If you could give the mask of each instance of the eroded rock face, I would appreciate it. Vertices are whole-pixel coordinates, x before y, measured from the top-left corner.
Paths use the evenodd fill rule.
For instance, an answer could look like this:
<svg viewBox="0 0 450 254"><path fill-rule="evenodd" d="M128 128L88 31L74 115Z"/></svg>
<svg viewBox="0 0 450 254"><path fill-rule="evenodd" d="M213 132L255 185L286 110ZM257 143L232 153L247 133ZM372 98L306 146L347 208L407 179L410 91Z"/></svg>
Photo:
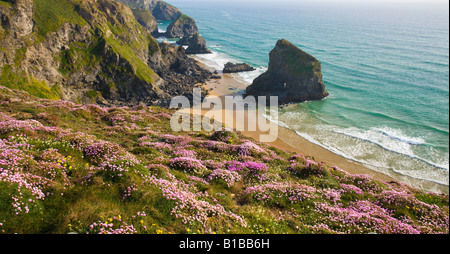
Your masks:
<svg viewBox="0 0 450 254"><path fill-rule="evenodd" d="M186 51L186 54L207 54L212 53L207 47L205 39L198 34L196 34L189 39L189 42L188 47Z"/></svg>
<svg viewBox="0 0 450 254"><path fill-rule="evenodd" d="M140 24L151 32L154 33L158 31L158 26L157 22L150 11L148 10L132 9L134 15L136 19L139 23Z"/></svg>
<svg viewBox="0 0 450 254"><path fill-rule="evenodd" d="M171 96L184 95L188 97L192 95L192 89L194 84L202 83L206 80L211 78L213 74L209 71L198 66L195 60L186 55L185 50L182 46L178 47L169 43L162 43L159 45L160 51L155 54L149 62L149 66L156 71L157 74L165 80L165 82L161 89Z"/></svg>
<svg viewBox="0 0 450 254"><path fill-rule="evenodd" d="M168 38L180 38L188 36L194 36L199 33L195 20L185 15L181 15L181 16L170 24L167 29L165 36Z"/></svg>
<svg viewBox="0 0 450 254"><path fill-rule="evenodd" d="M31 0L16 0L0 6L0 84L13 88L19 88L45 98L60 99L84 103L96 103L108 105L134 105L141 103L152 105L165 105L173 96L177 96L181 86L185 89L192 89L194 85L208 78L208 73L203 70L193 61L188 61L184 51L170 50L163 46L164 52L152 36L149 29L138 23L131 9L125 5L112 0L70 0L58 2L66 12L57 19L64 21L53 25L52 30L41 30L49 27L46 22L54 21L42 18L46 15L35 15L42 10L36 8ZM51 0L48 0L48 6L39 6L49 13L53 7ZM65 15L71 16L66 22Z"/></svg>
<svg viewBox="0 0 450 254"><path fill-rule="evenodd" d="M286 40L283 39L278 41L275 47L270 53L270 58L268 71L259 76L247 89L247 94L255 96L279 96L279 104L284 104L314 100L321 100L329 95L322 80L321 64L317 59L303 51L296 46Z"/></svg>

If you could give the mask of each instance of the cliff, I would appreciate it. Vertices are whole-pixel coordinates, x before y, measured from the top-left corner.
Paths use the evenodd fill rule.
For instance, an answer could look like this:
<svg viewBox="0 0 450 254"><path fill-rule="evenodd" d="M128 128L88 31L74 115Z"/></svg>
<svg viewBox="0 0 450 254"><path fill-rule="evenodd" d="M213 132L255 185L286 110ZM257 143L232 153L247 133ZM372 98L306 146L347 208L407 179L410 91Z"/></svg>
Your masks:
<svg viewBox="0 0 450 254"><path fill-rule="evenodd" d="M247 89L247 94L257 96L279 96L279 104L283 104L313 100L319 100L329 96L322 79L321 64L317 59L303 51L296 46L286 40L283 39L278 41L275 47L270 53L270 58L268 70L256 79Z"/></svg>
<svg viewBox="0 0 450 254"><path fill-rule="evenodd" d="M157 22L150 11L149 10L133 9L132 10L133 14L136 19L140 25L141 25L147 29L152 33L154 33L158 32L158 24Z"/></svg>
<svg viewBox="0 0 450 254"><path fill-rule="evenodd" d="M163 21L174 20L181 16L182 12L177 8L175 6L171 5L166 2L158 0L116 0L123 3L129 6L134 9L146 10L150 11L157 21Z"/></svg>
<svg viewBox="0 0 450 254"><path fill-rule="evenodd" d="M135 104L140 103L161 105L166 103L172 96L176 96L179 89L162 89L173 83L182 90L191 88L201 80L189 78L192 73L189 69L198 69L195 63L185 61L186 57L185 52L177 51L175 58L188 65L185 72L176 72L179 83L165 80L156 73L162 73L171 68L163 61L164 55L151 33L154 24L149 13L134 12L124 4L110 0L87 0L83 1L69 0L16 0L7 2L0 1L0 16L1 20L0 39L0 84L12 88L19 88L42 98L61 99L84 103L98 103L111 105ZM209 76L206 71L198 71L204 77ZM190 80L196 83L180 83Z"/></svg>
<svg viewBox="0 0 450 254"><path fill-rule="evenodd" d="M168 38L177 38L188 37L193 36L198 33L198 29L196 25L195 20L188 16L183 14L179 9L163 1L157 0L115 0L125 4L129 6L133 9L144 11L150 11L152 15L156 21L173 21L169 26L165 34L159 34L157 28L152 30L154 36L160 36L162 35Z"/></svg>

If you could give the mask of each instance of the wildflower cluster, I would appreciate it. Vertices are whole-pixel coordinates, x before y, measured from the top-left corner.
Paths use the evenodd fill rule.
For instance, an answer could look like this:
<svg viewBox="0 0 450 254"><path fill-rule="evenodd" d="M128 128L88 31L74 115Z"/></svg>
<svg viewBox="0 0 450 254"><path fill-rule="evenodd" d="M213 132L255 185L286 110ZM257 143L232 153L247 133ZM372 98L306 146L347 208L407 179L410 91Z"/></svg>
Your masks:
<svg viewBox="0 0 450 254"><path fill-rule="evenodd" d="M281 206L287 206L290 204L294 204L306 201L307 200L311 200L317 197L317 191L314 187L292 183L286 182L278 182L274 183L271 183L249 187L242 192L246 195L250 195L253 199L264 204L274 205Z"/></svg>
<svg viewBox="0 0 450 254"><path fill-rule="evenodd" d="M170 160L170 164L168 165L174 169L180 170L185 172L188 173L200 173L207 169L206 168L202 163L201 161L190 157L178 157Z"/></svg>
<svg viewBox="0 0 450 254"><path fill-rule="evenodd" d="M253 162L249 161L246 162L230 161L224 163L227 169L231 171L236 171L250 179L255 179L261 182L265 180L266 179L265 175L268 171L268 166L262 163Z"/></svg>
<svg viewBox="0 0 450 254"><path fill-rule="evenodd" d="M229 187L233 186L236 183L242 180L242 176L238 173L239 172L227 170L221 169L215 169L208 177L208 181L222 181Z"/></svg>
<svg viewBox="0 0 450 254"><path fill-rule="evenodd" d="M181 219L186 224L193 225L197 222L206 229L214 217L226 218L239 224L245 226L246 224L245 220L241 217L231 212L227 211L222 205L216 204L212 204L206 200L208 195L205 196L205 193L197 192L195 187L178 180L174 177L171 176L172 180L167 180L151 176L147 178L147 184L151 184L159 188L162 193L162 196L169 200L175 201L175 205L171 211L171 215Z"/></svg>
<svg viewBox="0 0 450 254"><path fill-rule="evenodd" d="M138 233L136 229L133 224L129 225L129 224L122 220L121 216L116 217L116 216L112 217L112 218L105 220L104 221L100 220L89 225L88 234L134 234Z"/></svg>
<svg viewBox="0 0 450 254"><path fill-rule="evenodd" d="M80 105L72 102L35 99L24 92L16 91L0 86L0 208L0 231L7 233L56 233L73 232L95 234L159 234L172 232L193 234L200 233L345 233L420 234L449 233L449 215L448 196L420 191L405 184L379 181L365 175L352 175L336 167L331 168L309 157L245 139L232 130L225 129L210 133L175 133L170 130L170 110L157 107L140 106L128 107L100 107L96 105ZM73 222L66 227L59 225L63 221ZM158 225L157 221L164 221L163 225Z"/></svg>

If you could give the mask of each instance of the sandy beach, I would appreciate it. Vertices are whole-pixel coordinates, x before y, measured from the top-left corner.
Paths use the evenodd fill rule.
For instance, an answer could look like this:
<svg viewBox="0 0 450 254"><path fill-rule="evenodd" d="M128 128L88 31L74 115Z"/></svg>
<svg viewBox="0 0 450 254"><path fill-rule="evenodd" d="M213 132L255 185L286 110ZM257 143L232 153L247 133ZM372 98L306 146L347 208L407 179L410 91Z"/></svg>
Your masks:
<svg viewBox="0 0 450 254"><path fill-rule="evenodd" d="M408 184L425 191L449 194L449 187L417 179L412 179L391 171L388 175L370 168L358 162L350 160L334 153L316 144L312 143L295 133L294 131L271 122L267 121L271 128L278 128L278 133L273 142L267 143L288 151L301 154L312 157L316 161L324 163L329 166L336 166L346 171L351 174L365 174L379 180L387 182L396 181ZM243 93L248 85L244 82L239 80L231 74L225 74L218 72L222 79L213 79L204 84L204 88L210 91L208 97L217 97L221 99L223 104L225 96L235 96ZM245 136L252 138L257 141L261 141L260 139L261 135L268 135L268 132L263 132L256 128L256 131L249 131L247 127L249 119L248 114L244 114L244 122L236 120L236 113L232 110L227 110L222 106L222 119L232 119L232 121L224 121L225 126L235 129ZM202 109L201 115L210 114L215 110ZM205 68L210 68L199 62L197 63Z"/></svg>

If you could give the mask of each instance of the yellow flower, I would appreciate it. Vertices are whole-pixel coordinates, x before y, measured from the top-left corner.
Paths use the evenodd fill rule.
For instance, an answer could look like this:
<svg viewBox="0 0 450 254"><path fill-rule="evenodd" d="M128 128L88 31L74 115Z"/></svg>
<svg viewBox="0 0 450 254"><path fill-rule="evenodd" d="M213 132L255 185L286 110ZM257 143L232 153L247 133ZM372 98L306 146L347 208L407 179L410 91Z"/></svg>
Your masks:
<svg viewBox="0 0 450 254"><path fill-rule="evenodd" d="M69 166L70 171L72 168L72 166Z"/></svg>
<svg viewBox="0 0 450 254"><path fill-rule="evenodd" d="M121 219L121 215L118 215L118 218Z"/></svg>
<svg viewBox="0 0 450 254"><path fill-rule="evenodd" d="M145 222L142 220L140 220L140 223L143 224Z"/></svg>
<svg viewBox="0 0 450 254"><path fill-rule="evenodd" d="M190 231L190 229L185 230L189 233Z"/></svg>

